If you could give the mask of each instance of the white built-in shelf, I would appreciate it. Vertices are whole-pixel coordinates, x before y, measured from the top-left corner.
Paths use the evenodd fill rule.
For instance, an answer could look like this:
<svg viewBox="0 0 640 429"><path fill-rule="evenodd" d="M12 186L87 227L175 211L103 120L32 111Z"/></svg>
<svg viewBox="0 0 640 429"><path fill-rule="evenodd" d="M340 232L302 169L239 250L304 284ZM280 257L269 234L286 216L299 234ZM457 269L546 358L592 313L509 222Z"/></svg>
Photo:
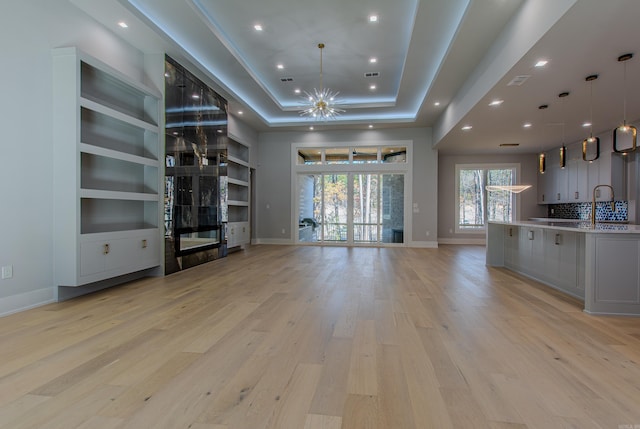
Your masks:
<svg viewBox="0 0 640 429"><path fill-rule="evenodd" d="M250 178L249 147L234 140L228 139L227 156L228 192L228 210L227 243L230 248L243 245L250 242L250 227L249 223L250 203Z"/></svg>
<svg viewBox="0 0 640 429"><path fill-rule="evenodd" d="M53 61L54 89L54 174L55 272L56 284L60 286L78 286L158 266L161 262L162 166L159 160L162 154L160 129L161 93L135 80L75 48L54 49Z"/></svg>

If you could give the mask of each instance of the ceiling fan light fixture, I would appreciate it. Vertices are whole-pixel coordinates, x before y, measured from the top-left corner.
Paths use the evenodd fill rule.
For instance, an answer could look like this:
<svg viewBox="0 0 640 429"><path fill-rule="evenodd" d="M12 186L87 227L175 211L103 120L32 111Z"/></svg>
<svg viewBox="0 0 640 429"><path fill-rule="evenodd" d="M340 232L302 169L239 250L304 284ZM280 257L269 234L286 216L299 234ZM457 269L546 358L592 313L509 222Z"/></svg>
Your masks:
<svg viewBox="0 0 640 429"><path fill-rule="evenodd" d="M319 43L318 47L320 50L320 82L319 89L314 88L312 93L305 91L306 98L304 104L305 105L304 109L299 112L301 116L307 116L314 119L321 120L335 119L337 116L346 111L337 106L341 103L336 99L339 93L323 87L322 72L323 72L322 63L322 51L325 47L324 43Z"/></svg>

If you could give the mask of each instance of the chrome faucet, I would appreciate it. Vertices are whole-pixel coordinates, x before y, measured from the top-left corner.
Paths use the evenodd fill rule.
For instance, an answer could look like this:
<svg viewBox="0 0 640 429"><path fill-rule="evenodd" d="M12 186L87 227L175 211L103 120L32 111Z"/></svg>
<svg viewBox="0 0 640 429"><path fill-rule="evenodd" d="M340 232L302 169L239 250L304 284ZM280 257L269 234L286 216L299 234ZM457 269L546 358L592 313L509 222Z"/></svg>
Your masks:
<svg viewBox="0 0 640 429"><path fill-rule="evenodd" d="M591 211L591 224L592 228L595 228L596 220L596 192L598 188L603 187L607 187L611 189L611 208L614 213L615 211L615 196L613 187L609 185L596 185L593 190L593 195Z"/></svg>

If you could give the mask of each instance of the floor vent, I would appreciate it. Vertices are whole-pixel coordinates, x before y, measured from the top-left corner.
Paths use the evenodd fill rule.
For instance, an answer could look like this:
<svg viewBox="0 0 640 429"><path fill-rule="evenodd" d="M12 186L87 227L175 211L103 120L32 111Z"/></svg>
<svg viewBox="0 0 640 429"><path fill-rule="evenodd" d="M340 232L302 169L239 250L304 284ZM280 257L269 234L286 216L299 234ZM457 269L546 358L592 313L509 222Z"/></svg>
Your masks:
<svg viewBox="0 0 640 429"><path fill-rule="evenodd" d="M367 72L363 74L365 78L379 77L380 73L378 72Z"/></svg>

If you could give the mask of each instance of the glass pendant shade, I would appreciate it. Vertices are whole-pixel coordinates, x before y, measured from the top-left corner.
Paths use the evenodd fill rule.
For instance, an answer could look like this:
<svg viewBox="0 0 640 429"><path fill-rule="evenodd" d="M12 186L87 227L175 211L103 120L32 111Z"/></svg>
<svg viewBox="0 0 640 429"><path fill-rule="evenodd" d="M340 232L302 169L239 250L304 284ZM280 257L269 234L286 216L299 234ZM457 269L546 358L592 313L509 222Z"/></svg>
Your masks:
<svg viewBox="0 0 640 429"><path fill-rule="evenodd" d="M622 62L624 67L624 76L623 115L623 124L613 130L613 134L612 139L614 152L626 155L636 150L637 128L626 123L626 61L630 60L634 56L630 52L629 54L625 54L618 57L618 62Z"/></svg>
<svg viewBox="0 0 640 429"><path fill-rule="evenodd" d="M540 174L544 174L546 170L546 158L544 153L540 153L538 157L538 170Z"/></svg>
<svg viewBox="0 0 640 429"><path fill-rule="evenodd" d="M613 130L613 135L612 139L613 143L613 148L614 152L619 153L625 155L636 150L637 130L635 126L623 124L622 126L618 127Z"/></svg>
<svg viewBox="0 0 640 429"><path fill-rule="evenodd" d="M566 166L566 148L564 145L560 148L560 152L559 163L560 168L565 168Z"/></svg>
<svg viewBox="0 0 640 429"><path fill-rule="evenodd" d="M591 136L583 141L582 144L582 157L584 161L592 162L598 159L600 154L600 138Z"/></svg>
<svg viewBox="0 0 640 429"><path fill-rule="evenodd" d="M590 85L590 114L591 118L590 125L591 129L590 136L582 141L582 157L584 161L592 162L598 159L600 154L600 139L593 136L593 83L598 77L597 73L586 77L585 79Z"/></svg>

